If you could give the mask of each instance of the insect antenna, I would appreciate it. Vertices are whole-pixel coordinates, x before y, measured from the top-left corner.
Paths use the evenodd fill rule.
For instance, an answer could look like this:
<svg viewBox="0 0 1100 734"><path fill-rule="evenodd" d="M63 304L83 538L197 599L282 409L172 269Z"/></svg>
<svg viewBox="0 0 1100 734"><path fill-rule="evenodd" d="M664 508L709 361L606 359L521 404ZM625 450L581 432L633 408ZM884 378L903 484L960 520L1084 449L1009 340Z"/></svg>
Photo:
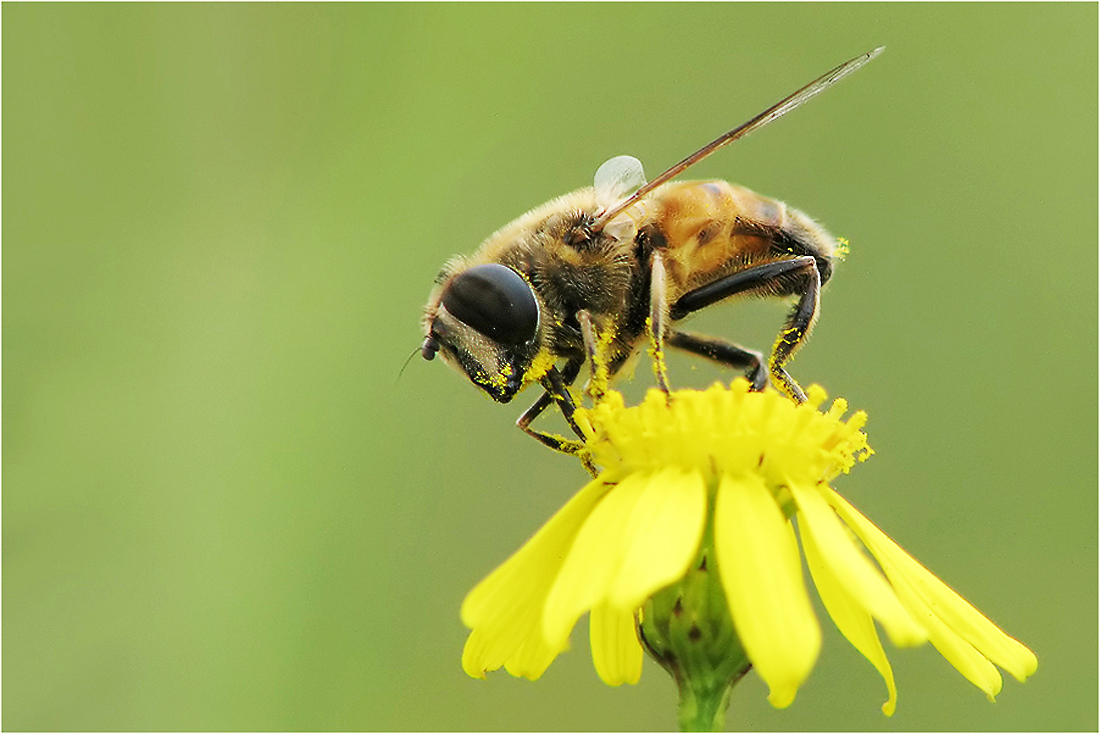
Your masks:
<svg viewBox="0 0 1100 734"><path fill-rule="evenodd" d="M603 214L587 228L589 234L599 233L609 221L654 189L728 144L777 119L838 82L877 56L884 50L883 46L858 56L838 66L790 95L750 120L724 134L691 155L685 158L637 190L629 197Z"/></svg>
<svg viewBox="0 0 1100 734"><path fill-rule="evenodd" d="M404 372L410 362L422 349L421 347L416 347L405 360L400 369L395 379L394 386L397 387Z"/></svg>

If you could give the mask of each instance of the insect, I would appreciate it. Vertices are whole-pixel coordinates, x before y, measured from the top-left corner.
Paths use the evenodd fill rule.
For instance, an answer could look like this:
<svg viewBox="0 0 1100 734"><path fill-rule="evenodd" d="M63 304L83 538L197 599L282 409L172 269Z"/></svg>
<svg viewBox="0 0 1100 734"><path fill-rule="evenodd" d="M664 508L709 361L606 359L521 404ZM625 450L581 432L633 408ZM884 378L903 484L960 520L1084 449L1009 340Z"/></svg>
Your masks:
<svg viewBox="0 0 1100 734"><path fill-rule="evenodd" d="M530 425L549 405L556 404L579 439L586 437L574 419L575 403L569 389L586 362L590 365L589 392L597 399L603 385L647 342L650 346L659 388L670 391L662 351L668 345L744 371L756 391L770 383L795 401L805 401L805 393L784 367L806 339L818 315L820 288L831 277L838 242L806 215L778 201L724 181L671 182L675 176L722 147L782 116L870 61L884 49L879 48L847 61L689 156L647 184L640 162L626 155L611 159L597 170L593 186L569 193L530 211L491 235L473 256L452 258L439 275L424 311L422 357L430 361L438 353L496 401L507 404L524 388L537 383L544 391L516 423L521 429L555 450L581 455L584 443L537 430ZM675 323L708 306L738 295L790 298L795 302L767 360L761 353L731 342L681 331Z"/></svg>

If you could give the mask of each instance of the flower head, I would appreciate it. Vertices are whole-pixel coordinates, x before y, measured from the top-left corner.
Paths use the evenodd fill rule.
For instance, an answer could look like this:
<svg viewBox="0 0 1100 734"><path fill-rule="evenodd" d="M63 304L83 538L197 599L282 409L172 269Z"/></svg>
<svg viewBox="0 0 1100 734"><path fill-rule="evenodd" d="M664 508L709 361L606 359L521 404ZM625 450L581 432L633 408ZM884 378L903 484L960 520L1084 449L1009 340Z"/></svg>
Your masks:
<svg viewBox="0 0 1100 734"><path fill-rule="evenodd" d="M822 602L838 628L883 676L889 694L883 712L893 713L897 690L874 621L898 647L931 642L956 669L991 698L1002 688L997 664L1021 681L1035 671L1038 661L1028 648L1007 635L900 548L831 488L829 482L872 454L862 429L867 417L861 411L842 421L847 405L839 399L823 412L824 390L811 386L808 402L799 406L773 392L751 392L742 378L728 389L718 384L705 391L650 392L640 406L626 407L616 392L580 416L592 433L587 447L602 472L566 504L529 542L470 592L462 607L462 620L472 630L463 653L463 668L475 678L503 666L514 675L537 679L568 643L569 634L582 613L590 612L590 641L596 671L611 686L639 680L643 652L636 629L640 609L660 591L685 580L704 558L716 572L728 606L710 603L706 607L730 618L740 648L770 688L769 700L777 707L789 706L817 659L822 637L802 573L801 549ZM648 614L669 604L650 603Z"/></svg>

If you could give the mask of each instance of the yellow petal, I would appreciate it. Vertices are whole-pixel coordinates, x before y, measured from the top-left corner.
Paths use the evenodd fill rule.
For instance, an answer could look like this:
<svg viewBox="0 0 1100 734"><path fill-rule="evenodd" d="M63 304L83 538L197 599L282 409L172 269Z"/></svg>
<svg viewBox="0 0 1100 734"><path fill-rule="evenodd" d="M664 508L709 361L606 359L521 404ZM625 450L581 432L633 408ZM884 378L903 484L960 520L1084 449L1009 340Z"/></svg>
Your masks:
<svg viewBox="0 0 1100 734"><path fill-rule="evenodd" d="M625 527L622 562L611 582L607 595L608 602L619 609L632 612L656 591L684 577L697 555L705 524L707 499L704 481L699 472L670 467L653 474L639 496L630 516L619 519Z"/></svg>
<svg viewBox="0 0 1100 734"><path fill-rule="evenodd" d="M569 648L568 638L562 647L551 647L537 634L530 634L524 640L508 658L504 664L506 671L516 677L524 677L535 681L540 677L559 654Z"/></svg>
<svg viewBox="0 0 1100 734"><path fill-rule="evenodd" d="M538 634L538 615L528 613L516 615L498 629L491 628L477 628L469 634L463 650L462 663L464 671L473 678L485 678L485 673L507 665L510 670L523 670L512 674L526 676L533 680L538 678L562 649L550 649ZM529 643L542 647L537 657L546 663L540 666L539 660L531 660L533 650ZM513 664L522 653L525 657L525 664L518 666Z"/></svg>
<svg viewBox="0 0 1100 734"><path fill-rule="evenodd" d="M914 559L833 490L826 492L826 499L857 534L879 562L907 607L929 630L930 638L939 650L941 643L954 650L959 646L942 639L938 645L932 628L918 615L923 612L942 622L945 628L990 661L1000 666L1022 681L1037 669L1037 658L1027 647L1005 633L964 599ZM913 599L908 601L903 595L903 590L910 591ZM943 654L957 667L956 660ZM964 659L970 657L964 652L960 652ZM991 688L980 686L989 693Z"/></svg>
<svg viewBox="0 0 1100 734"><path fill-rule="evenodd" d="M822 553L822 562L828 566L832 576L839 580L852 600L881 622L892 642L898 646L915 646L928 640L927 632L919 625L900 603L896 594L882 574L855 544L833 509L826 502L821 495L820 485L803 486L792 482L789 486L800 513L800 528L805 546L807 537L812 536Z"/></svg>
<svg viewBox="0 0 1100 734"><path fill-rule="evenodd" d="M487 662L494 657L487 649L490 640L486 635L475 630L468 636L463 649L462 660L462 666L465 672L471 677L484 679L487 670L499 668L503 662L490 668L491 662Z"/></svg>
<svg viewBox="0 0 1100 734"><path fill-rule="evenodd" d="M537 680L550 664L563 649L552 649L536 634L515 634L509 638L487 634L483 629L475 629L470 634L463 649L462 663L464 671L473 678L484 678L486 672L504 666L512 675ZM537 617L528 623L529 629L537 631Z"/></svg>
<svg viewBox="0 0 1100 734"><path fill-rule="evenodd" d="M593 608L590 617L590 641L594 666L601 679L608 685L617 686L625 683L636 684L641 676L643 651L637 637L633 612L614 609L604 603Z"/></svg>
<svg viewBox="0 0 1100 734"><path fill-rule="evenodd" d="M775 500L759 476L748 474L741 477L722 476L716 501L714 530L718 569L728 600L734 625L750 659L770 689L769 701L779 709L788 706L812 668L820 651L821 633L802 579L801 564L793 529L784 517Z"/></svg>
<svg viewBox="0 0 1100 734"><path fill-rule="evenodd" d="M991 702L1001 690L1003 683L1000 673L988 659L951 629L920 596L905 573L900 571L889 555L879 555L880 546L867 544L879 562L903 604L927 629L930 641L946 660L969 681L985 693Z"/></svg>
<svg viewBox="0 0 1100 734"><path fill-rule="evenodd" d="M542 639L540 619L547 592L583 520L610 486L600 480L586 486L543 526L530 541L480 583L467 596L460 611L463 622L473 630L463 651L463 668L472 677L483 677L486 671L498 669L518 655L524 660L509 667L528 677L538 677L553 658L566 647L568 635L551 646Z"/></svg>
<svg viewBox="0 0 1100 734"><path fill-rule="evenodd" d="M986 693L991 701L1000 691L1003 683L999 670L982 654L948 627L919 596L908 581L889 560L879 560L897 591L901 600L911 612L923 622L928 630L930 641L949 663L954 667L969 681Z"/></svg>
<svg viewBox="0 0 1100 734"><path fill-rule="evenodd" d="M896 708L897 692L892 670L880 641L872 619L865 606L847 592L845 585L824 560L812 533L807 533L804 524L800 524L802 545L813 580L826 609L842 634L866 657L882 676L888 689L888 699L882 706L883 713L890 717Z"/></svg>
<svg viewBox="0 0 1100 734"><path fill-rule="evenodd" d="M623 561L628 520L648 485L650 475L637 473L627 476L601 499L585 520L569 549L561 569L549 590L542 616L542 631L549 645L555 646L565 641L580 615L604 600L611 582Z"/></svg>
<svg viewBox="0 0 1100 734"><path fill-rule="evenodd" d="M702 478L697 472L667 467L653 474L641 473L630 475L605 496L584 523L547 598L543 621L546 638L552 646L565 637L583 612L607 600L621 612L632 612L656 591L683 576L696 555L705 522L706 494Z"/></svg>

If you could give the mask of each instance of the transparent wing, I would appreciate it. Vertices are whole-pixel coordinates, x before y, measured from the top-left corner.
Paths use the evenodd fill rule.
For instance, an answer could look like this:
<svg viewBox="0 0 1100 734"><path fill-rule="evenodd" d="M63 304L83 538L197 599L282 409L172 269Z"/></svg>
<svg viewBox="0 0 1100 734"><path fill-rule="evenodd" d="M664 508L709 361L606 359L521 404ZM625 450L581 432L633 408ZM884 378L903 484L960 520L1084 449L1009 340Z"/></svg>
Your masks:
<svg viewBox="0 0 1100 734"><path fill-rule="evenodd" d="M590 228L591 233L598 232L619 213L657 187L724 146L777 119L835 84L879 55L885 47L879 47L843 63L790 95L745 123L731 130L665 171L651 182L645 184L631 195L605 211Z"/></svg>
<svg viewBox="0 0 1100 734"><path fill-rule="evenodd" d="M646 183L642 162L632 156L622 155L610 159L600 166L594 176L594 186L596 191L597 203L601 210L605 210L617 204Z"/></svg>

